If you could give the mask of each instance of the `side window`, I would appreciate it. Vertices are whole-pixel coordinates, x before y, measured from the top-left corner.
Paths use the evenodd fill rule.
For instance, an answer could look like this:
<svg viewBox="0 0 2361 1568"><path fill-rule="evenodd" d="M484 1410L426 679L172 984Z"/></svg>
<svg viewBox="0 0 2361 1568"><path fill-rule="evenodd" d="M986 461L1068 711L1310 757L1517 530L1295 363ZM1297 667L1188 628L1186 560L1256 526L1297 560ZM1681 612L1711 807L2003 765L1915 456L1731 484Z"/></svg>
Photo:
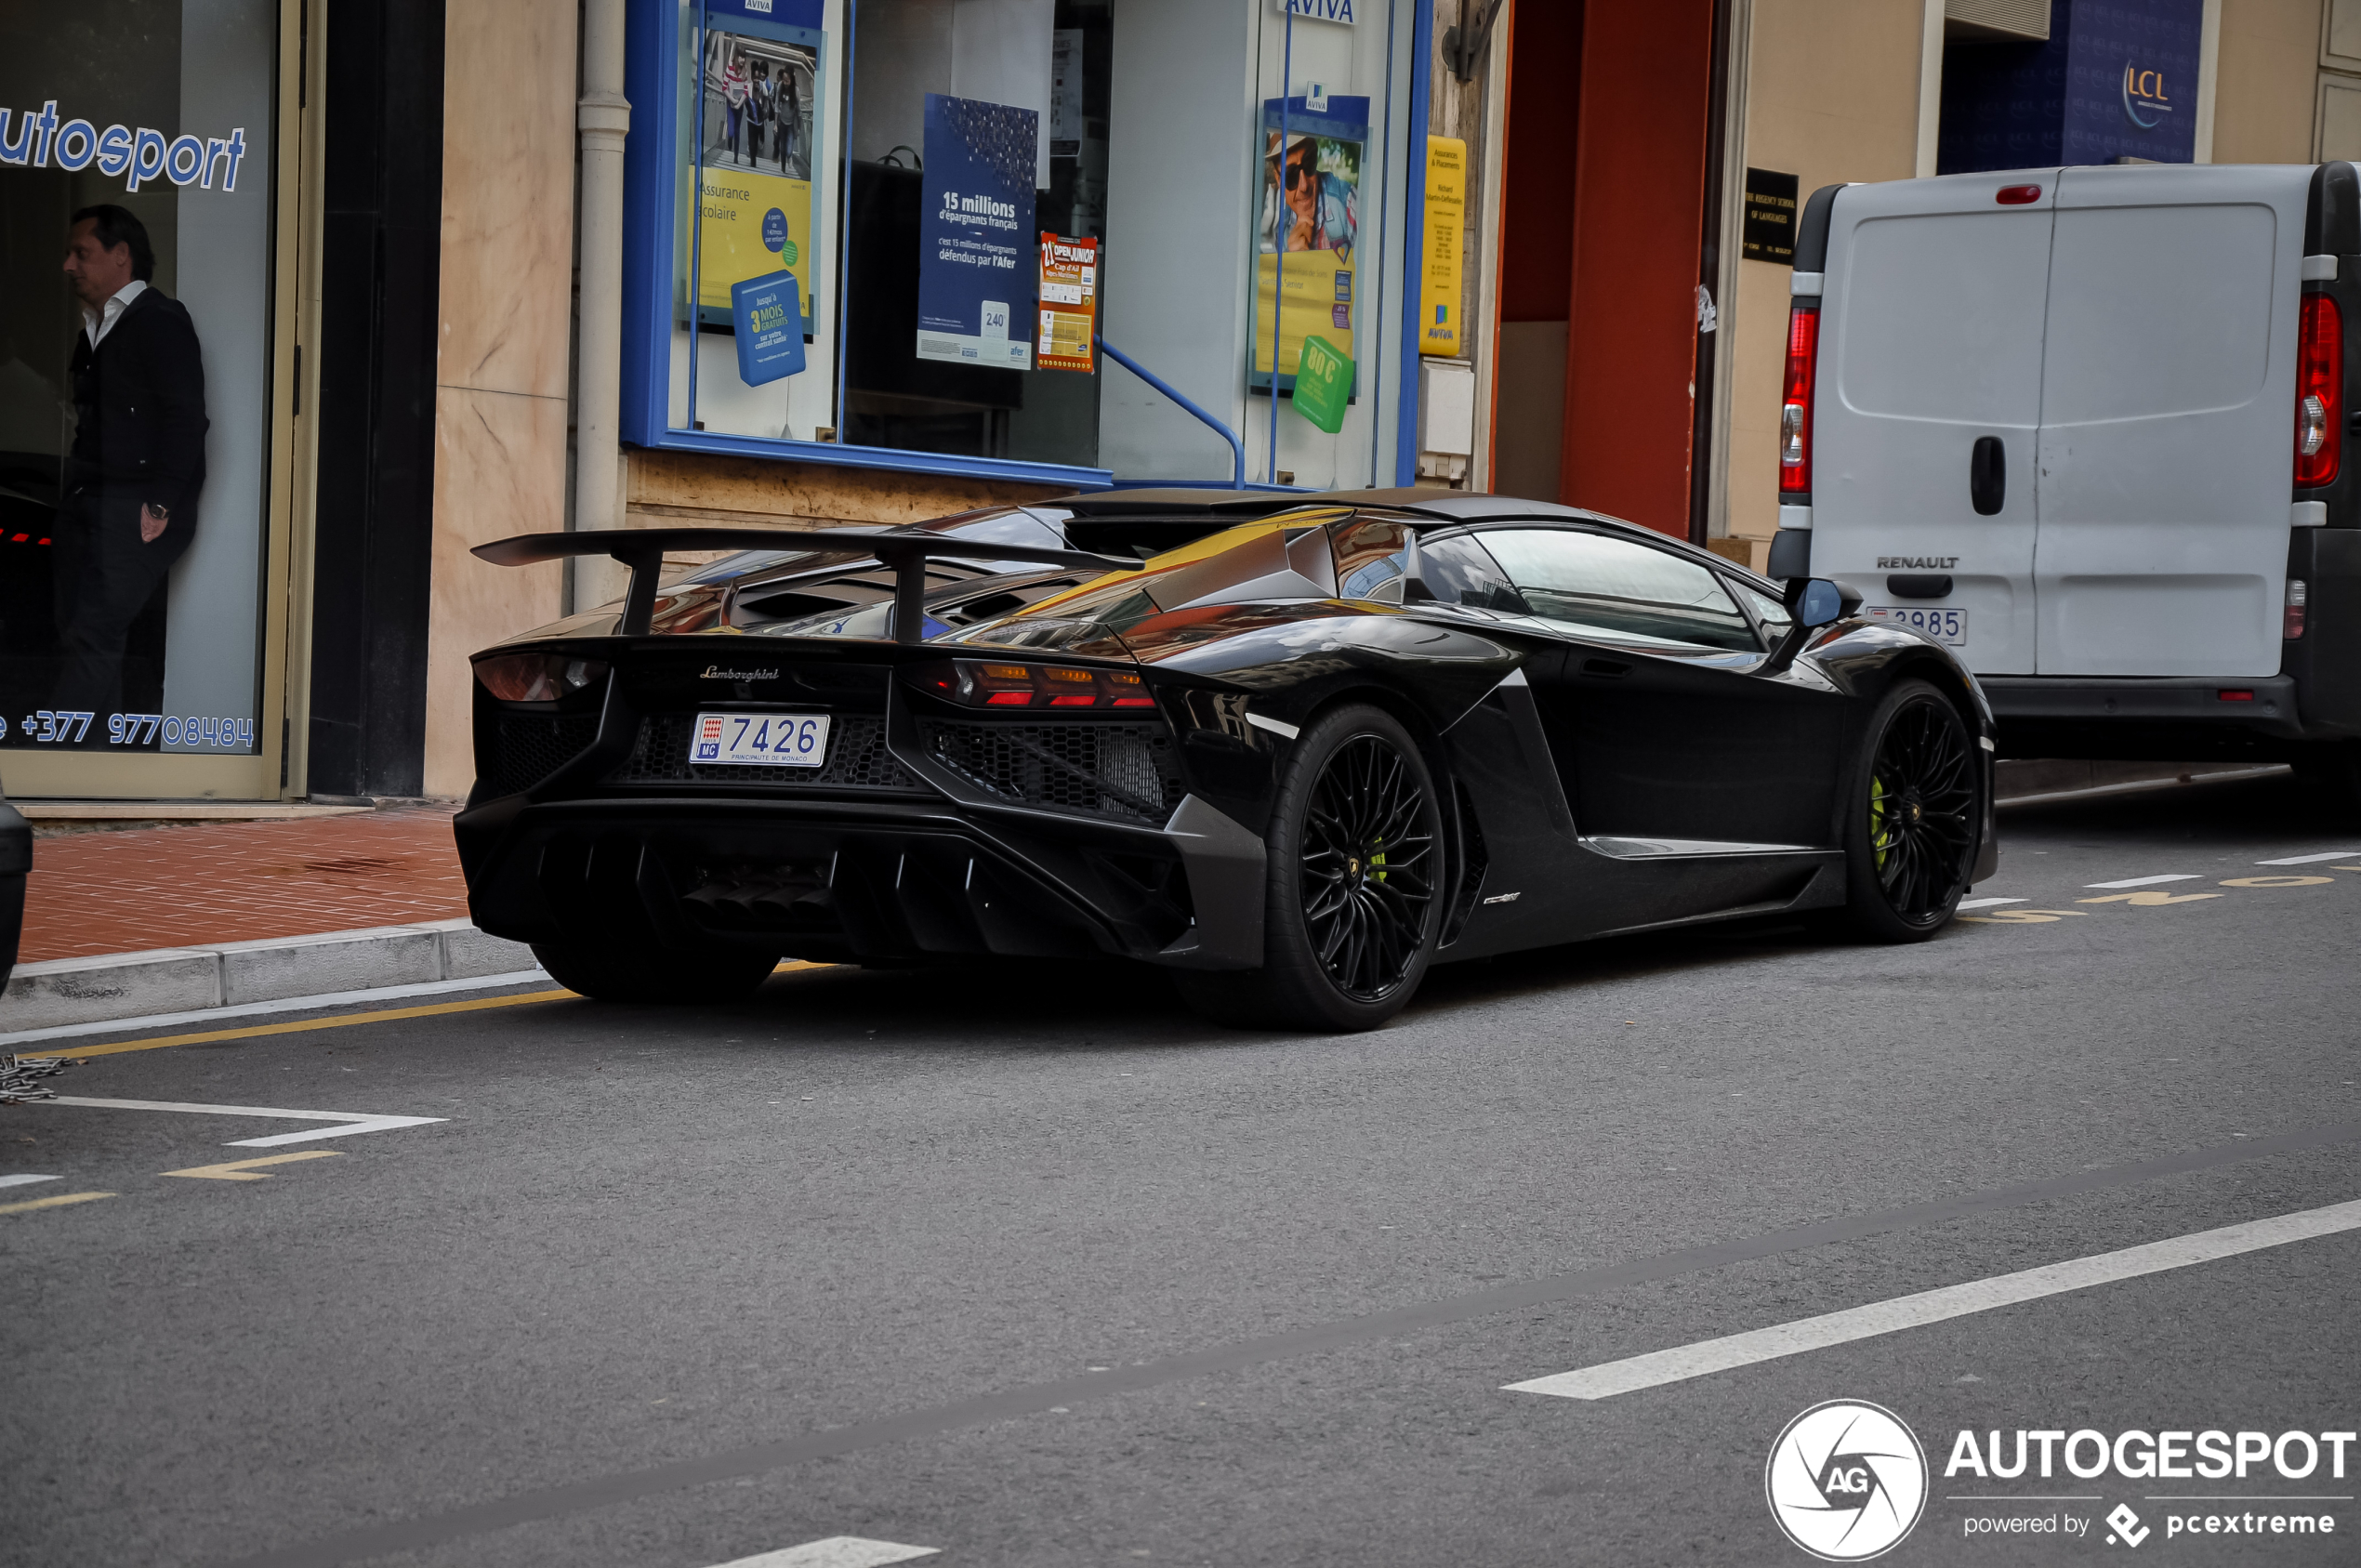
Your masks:
<svg viewBox="0 0 2361 1568"><path fill-rule="evenodd" d="M1768 637L1774 640L1782 638L1793 627L1792 616L1781 601L1764 595L1741 582L1735 587L1746 602L1756 613Z"/></svg>
<svg viewBox="0 0 2361 1568"><path fill-rule="evenodd" d="M1751 626L1711 569L1664 550L1624 539L1571 530L1502 529L1486 532L1484 542L1536 615L1565 623L1575 630L1623 640L1647 640L1759 653L1761 646Z"/></svg>
<svg viewBox="0 0 2361 1568"><path fill-rule="evenodd" d="M1409 544L1409 529L1403 523L1375 520L1357 520L1337 529L1332 537L1339 598L1371 600L1398 604L1402 602Z"/></svg>
<svg viewBox="0 0 2361 1568"><path fill-rule="evenodd" d="M1526 613L1526 605L1498 564L1474 537L1466 534L1421 541L1418 549L1421 583L1435 600L1510 613Z"/></svg>

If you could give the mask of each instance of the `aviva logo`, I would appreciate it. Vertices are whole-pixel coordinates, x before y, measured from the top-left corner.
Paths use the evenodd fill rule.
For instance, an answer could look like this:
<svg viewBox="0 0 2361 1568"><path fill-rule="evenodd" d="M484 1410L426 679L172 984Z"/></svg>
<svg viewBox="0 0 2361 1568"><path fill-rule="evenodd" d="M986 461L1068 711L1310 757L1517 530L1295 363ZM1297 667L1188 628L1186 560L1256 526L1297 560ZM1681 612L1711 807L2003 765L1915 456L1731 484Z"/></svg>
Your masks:
<svg viewBox="0 0 2361 1568"><path fill-rule="evenodd" d="M2164 79L2161 71L2138 69L2135 62L2126 61L2123 81L2123 104L2128 118L2137 126L2144 130L2154 129L2161 124L2162 116L2173 111L2164 89Z"/></svg>

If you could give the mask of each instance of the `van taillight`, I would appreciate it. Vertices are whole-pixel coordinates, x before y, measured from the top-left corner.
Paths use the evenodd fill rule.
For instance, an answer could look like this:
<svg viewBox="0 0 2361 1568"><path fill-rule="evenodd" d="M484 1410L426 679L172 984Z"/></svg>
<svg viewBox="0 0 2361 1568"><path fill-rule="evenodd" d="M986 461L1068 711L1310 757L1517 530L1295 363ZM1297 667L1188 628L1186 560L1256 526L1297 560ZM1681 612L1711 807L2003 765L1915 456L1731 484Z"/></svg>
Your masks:
<svg viewBox="0 0 2361 1568"><path fill-rule="evenodd" d="M1814 383L1819 310L1815 307L1799 305L1792 308L1780 429L1780 491L1782 494L1808 494L1812 489L1812 406Z"/></svg>
<svg viewBox="0 0 2361 1568"><path fill-rule="evenodd" d="M2287 640L2302 639L2304 631L2307 599L2307 585L2303 580L2291 578L2287 581L2284 602L2283 639Z"/></svg>
<svg viewBox="0 0 2361 1568"><path fill-rule="evenodd" d="M2315 294L2304 296L2302 307L2298 364L2294 481L2296 489L2325 487L2335 481L2340 468L2343 368L2341 311L2333 296Z"/></svg>

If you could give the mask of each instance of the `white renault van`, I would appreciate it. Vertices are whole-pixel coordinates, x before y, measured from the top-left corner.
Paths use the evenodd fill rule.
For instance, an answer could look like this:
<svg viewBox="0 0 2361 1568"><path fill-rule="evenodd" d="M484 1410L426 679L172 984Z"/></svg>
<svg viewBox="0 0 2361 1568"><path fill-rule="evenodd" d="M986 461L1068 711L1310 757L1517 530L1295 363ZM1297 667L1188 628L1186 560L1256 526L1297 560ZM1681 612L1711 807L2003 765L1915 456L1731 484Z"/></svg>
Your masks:
<svg viewBox="0 0 2361 1568"><path fill-rule="evenodd" d="M2361 179L2351 163L2309 166L2078 166L1823 188L1806 203L1796 243L1773 576L1832 578L1863 599L1863 613L1905 623L1962 651L1999 717L2002 755L2083 758L2257 757L2321 765L2352 785L2361 772L2361 450L2343 461L2351 396L2345 323L2361 322Z"/></svg>

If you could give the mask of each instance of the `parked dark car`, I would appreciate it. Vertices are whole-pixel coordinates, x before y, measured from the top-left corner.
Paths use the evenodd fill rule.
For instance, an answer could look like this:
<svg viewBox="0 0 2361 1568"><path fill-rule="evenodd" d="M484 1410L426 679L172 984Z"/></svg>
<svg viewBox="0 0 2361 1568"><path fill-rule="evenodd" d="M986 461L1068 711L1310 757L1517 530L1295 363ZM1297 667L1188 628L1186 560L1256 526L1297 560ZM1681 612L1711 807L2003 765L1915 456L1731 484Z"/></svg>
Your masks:
<svg viewBox="0 0 2361 1568"><path fill-rule="evenodd" d="M0 796L0 988L5 988L18 956L21 938L27 878L32 866L32 827L23 815Z"/></svg>
<svg viewBox="0 0 2361 1568"><path fill-rule="evenodd" d="M1201 1010L1236 1024L1370 1028L1404 1006L1430 965L1601 935L1756 916L1827 912L1878 941L1924 940L1945 926L1970 883L1994 872L1990 710L1957 656L1915 631L1860 619L1832 583L1773 583L1650 531L1564 507L1410 491L1301 499L1117 496L1058 503L1102 545L1153 524L1200 536L1144 560L1076 551L1082 530L1044 545L926 531L832 531L803 542L845 552L831 565L736 557L657 586L661 554L745 543L729 530L525 536L478 551L506 564L601 550L636 562L631 598L476 655L478 784L455 827L478 925L529 943L561 983L603 999L723 1000L757 986L782 956L859 963L1120 955L1167 966Z"/></svg>

